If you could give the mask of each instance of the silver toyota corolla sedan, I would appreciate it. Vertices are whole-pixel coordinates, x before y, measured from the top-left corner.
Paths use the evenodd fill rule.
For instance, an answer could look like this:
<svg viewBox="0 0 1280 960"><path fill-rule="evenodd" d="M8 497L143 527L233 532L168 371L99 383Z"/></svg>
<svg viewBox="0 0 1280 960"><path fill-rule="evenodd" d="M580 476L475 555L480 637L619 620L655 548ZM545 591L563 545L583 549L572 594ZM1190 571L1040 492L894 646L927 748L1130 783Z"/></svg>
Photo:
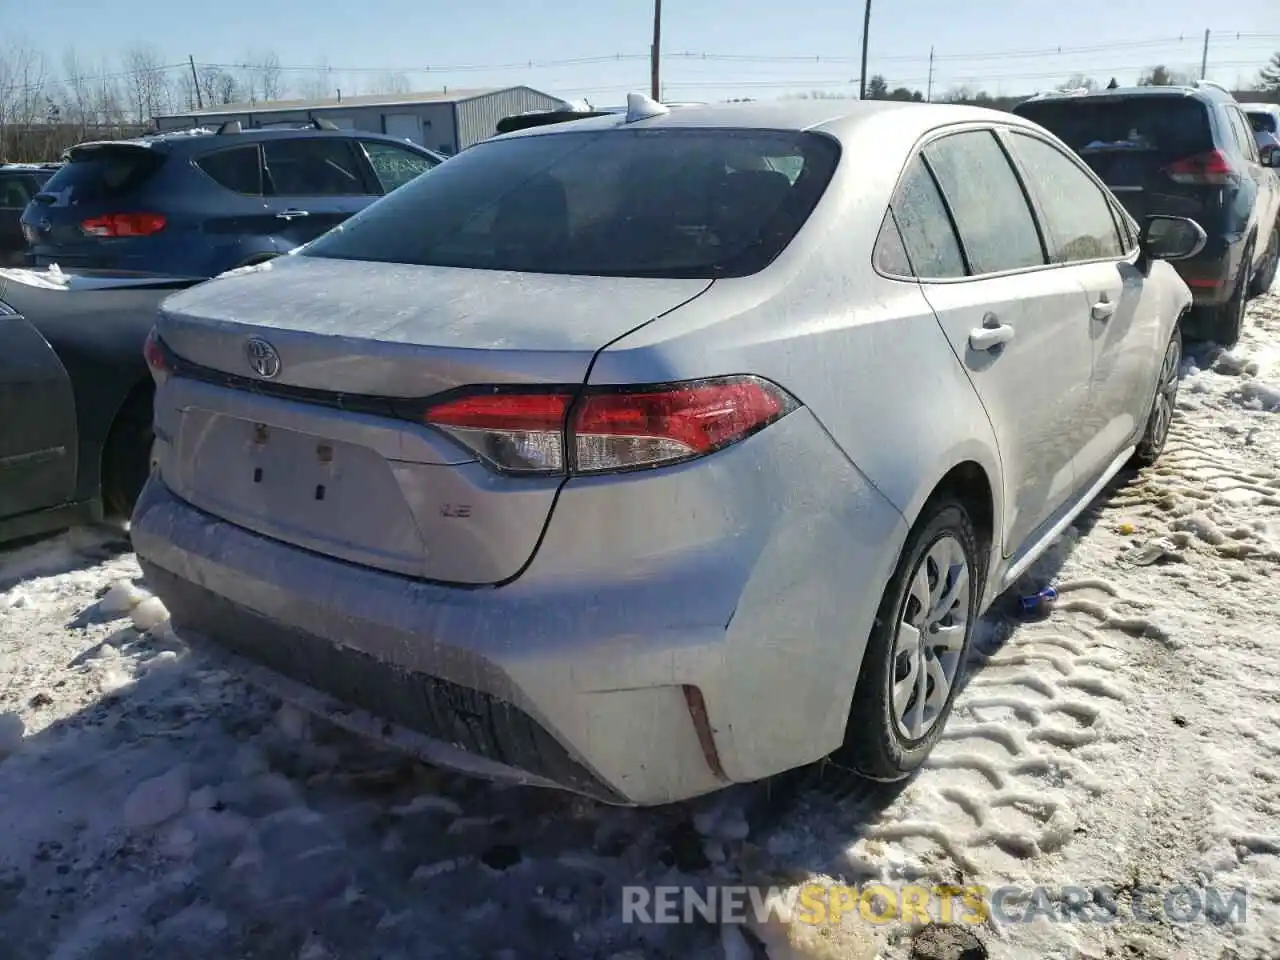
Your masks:
<svg viewBox="0 0 1280 960"><path fill-rule="evenodd" d="M1046 131L1008 114L949 105L809 102L666 108L635 96L628 112L517 132L474 146L292 255L168 298L145 351L157 385L153 473L134 513L133 541L148 579L180 628L216 641L256 675L338 721L408 745L430 760L482 776L563 787L616 804L660 804L775 774L832 754L873 779L903 778L922 763L943 730L978 617L1128 462L1151 463L1165 443L1178 381L1180 320L1192 297L1166 260L1195 254L1205 239L1194 222L1167 217L1136 225L1083 163Z"/></svg>

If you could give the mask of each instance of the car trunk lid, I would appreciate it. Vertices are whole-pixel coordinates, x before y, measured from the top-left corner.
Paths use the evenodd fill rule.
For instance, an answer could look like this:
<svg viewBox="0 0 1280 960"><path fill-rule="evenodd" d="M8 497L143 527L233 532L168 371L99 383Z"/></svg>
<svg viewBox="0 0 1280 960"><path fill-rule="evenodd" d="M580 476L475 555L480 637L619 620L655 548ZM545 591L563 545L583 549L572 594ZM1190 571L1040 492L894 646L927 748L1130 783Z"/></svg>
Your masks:
<svg viewBox="0 0 1280 960"><path fill-rule="evenodd" d="M424 421L425 401L459 387L481 384L581 386L597 351L621 335L701 294L711 281L554 276L288 257L183 291L165 301L156 329L178 376L162 377L156 403L158 432L167 437L160 468L167 485L194 506L267 536L361 564L432 580L479 585L501 582L518 574L534 552L562 481L558 476L511 476L496 473L465 448ZM266 378L255 368L246 346L251 338L280 362Z"/></svg>

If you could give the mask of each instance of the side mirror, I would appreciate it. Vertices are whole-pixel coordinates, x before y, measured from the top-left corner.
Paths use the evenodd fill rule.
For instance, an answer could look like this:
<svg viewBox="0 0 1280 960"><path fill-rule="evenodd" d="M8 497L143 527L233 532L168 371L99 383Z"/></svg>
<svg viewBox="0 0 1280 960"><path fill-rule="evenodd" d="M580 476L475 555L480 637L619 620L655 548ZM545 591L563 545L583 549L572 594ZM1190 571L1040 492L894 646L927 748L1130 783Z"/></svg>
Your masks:
<svg viewBox="0 0 1280 960"><path fill-rule="evenodd" d="M1280 149L1274 145L1267 145L1260 150L1261 163L1265 167L1280 169Z"/></svg>
<svg viewBox="0 0 1280 960"><path fill-rule="evenodd" d="M1206 233L1198 223L1188 218L1172 216L1155 215L1146 218L1139 239L1139 246L1142 258L1148 261L1156 260L1177 261L1190 259L1202 251L1207 241Z"/></svg>

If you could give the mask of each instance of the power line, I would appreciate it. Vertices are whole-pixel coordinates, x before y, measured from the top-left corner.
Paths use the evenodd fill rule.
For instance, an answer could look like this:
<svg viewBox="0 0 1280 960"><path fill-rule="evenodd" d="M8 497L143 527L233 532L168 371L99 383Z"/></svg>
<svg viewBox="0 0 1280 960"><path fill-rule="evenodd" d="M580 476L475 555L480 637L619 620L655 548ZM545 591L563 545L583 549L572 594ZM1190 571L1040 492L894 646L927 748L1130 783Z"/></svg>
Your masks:
<svg viewBox="0 0 1280 960"><path fill-rule="evenodd" d="M650 52L622 52L589 56L482 64L478 63L422 65L411 67L381 66L350 66L229 63L193 61L197 68L247 73L370 74L448 74L558 69L650 60ZM875 57L876 66L891 64L954 64L1068 57L1113 52L1165 49L1184 44L1198 47L1203 41L1201 33L1089 45L983 51ZM839 55L776 55L720 53L709 51L673 51L660 54L663 61L766 64L858 65L859 57ZM45 92L57 86L110 82L191 69L191 60L94 75L79 75L5 87L4 93ZM1212 32L1213 48L1280 43L1280 33L1245 33L1234 31ZM1044 78L1062 73L1061 69L1046 73L992 75L980 79L989 81ZM1254 60L1225 62L1210 59L1211 67L1253 66ZM1150 64L1139 67L1105 67L1116 72L1146 69ZM901 83L925 83L928 78L895 81ZM729 85L708 83L703 86Z"/></svg>

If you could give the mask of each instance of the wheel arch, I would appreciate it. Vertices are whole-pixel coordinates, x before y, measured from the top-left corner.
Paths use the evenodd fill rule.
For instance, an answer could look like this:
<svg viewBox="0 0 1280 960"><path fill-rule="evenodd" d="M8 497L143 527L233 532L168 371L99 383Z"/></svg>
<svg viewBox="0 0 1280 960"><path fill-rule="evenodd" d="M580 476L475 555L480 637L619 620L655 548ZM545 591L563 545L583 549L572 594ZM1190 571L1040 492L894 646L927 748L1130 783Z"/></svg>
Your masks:
<svg viewBox="0 0 1280 960"><path fill-rule="evenodd" d="M147 375L139 379L130 386L116 405L98 448L96 471L96 494L107 515L111 514L111 506L108 502L110 491L110 478L108 474L113 468L112 452L115 444L124 442L130 416L135 410L143 406L150 409L154 401L155 382Z"/></svg>

